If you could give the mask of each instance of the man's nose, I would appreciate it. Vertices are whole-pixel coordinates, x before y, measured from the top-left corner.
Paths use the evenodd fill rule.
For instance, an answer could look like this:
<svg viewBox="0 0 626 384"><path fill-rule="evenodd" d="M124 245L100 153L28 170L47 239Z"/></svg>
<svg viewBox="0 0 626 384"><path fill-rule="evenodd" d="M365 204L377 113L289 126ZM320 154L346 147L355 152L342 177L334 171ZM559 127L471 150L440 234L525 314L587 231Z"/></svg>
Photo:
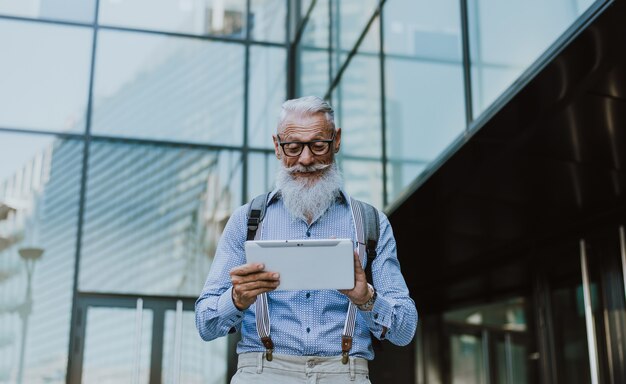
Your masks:
<svg viewBox="0 0 626 384"><path fill-rule="evenodd" d="M315 161L315 157L308 146L309 145L305 145L298 159L298 163L301 165L306 166L312 165Z"/></svg>

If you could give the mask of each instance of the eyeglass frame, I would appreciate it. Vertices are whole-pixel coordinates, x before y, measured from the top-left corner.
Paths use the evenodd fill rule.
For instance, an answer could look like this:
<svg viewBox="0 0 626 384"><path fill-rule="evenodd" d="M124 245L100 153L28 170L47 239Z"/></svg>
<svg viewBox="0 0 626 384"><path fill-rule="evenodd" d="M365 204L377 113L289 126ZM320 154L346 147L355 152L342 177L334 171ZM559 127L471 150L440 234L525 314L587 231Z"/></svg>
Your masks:
<svg viewBox="0 0 626 384"><path fill-rule="evenodd" d="M287 142L282 142L278 134L276 134L278 144L281 148L284 155L288 157L296 158L300 156L304 150L305 145L313 155L317 156L321 156L325 155L330 152L331 145L334 141L336 137L336 130L333 130L333 135L331 139L326 139L314 140L306 142L295 141ZM288 144L300 144L300 151L295 155L288 155L285 151L284 146ZM328 145L326 150L322 153L315 153L312 149L310 145L315 143L327 143Z"/></svg>

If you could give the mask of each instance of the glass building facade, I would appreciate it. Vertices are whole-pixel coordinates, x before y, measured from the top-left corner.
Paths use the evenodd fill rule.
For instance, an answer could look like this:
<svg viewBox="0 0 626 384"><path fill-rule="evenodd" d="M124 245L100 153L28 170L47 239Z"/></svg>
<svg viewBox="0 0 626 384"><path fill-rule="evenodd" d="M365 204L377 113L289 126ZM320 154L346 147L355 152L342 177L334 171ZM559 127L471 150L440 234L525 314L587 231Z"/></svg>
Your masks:
<svg viewBox="0 0 626 384"><path fill-rule="evenodd" d="M121 382L131 378L136 382L226 383L229 348L226 338L205 344L196 335L192 307L207 275L219 236L233 209L272 187L275 165L271 137L283 99L313 94L330 99L344 133L340 163L350 195L389 210L395 201L434 169L475 130L523 79L527 70L577 20L598 2L590 0L527 1L463 0L421 1L408 0L12 0L0 2L0 284L0 383ZM466 373L482 363L467 351L482 347L474 331L454 339L454 368ZM525 321L519 310L525 302L515 299L487 312L501 314L494 327L513 323L513 331L524 332ZM524 354L520 335L503 333L498 347L510 356ZM460 323L466 317L454 312L449 321Z"/></svg>

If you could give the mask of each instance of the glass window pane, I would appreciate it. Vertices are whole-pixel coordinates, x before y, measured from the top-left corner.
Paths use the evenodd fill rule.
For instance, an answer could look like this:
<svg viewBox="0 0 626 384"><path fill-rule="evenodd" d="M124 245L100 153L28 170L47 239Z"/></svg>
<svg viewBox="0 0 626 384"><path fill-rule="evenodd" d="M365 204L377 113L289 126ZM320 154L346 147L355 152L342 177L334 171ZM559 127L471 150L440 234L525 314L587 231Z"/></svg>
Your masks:
<svg viewBox="0 0 626 384"><path fill-rule="evenodd" d="M78 140L62 140L49 136L0 133L0 382L18 382L19 366L23 366L22 373L23 383L47 382L65 382L72 301L81 172L82 164L83 142Z"/></svg>
<svg viewBox="0 0 626 384"><path fill-rule="evenodd" d="M316 95L314 96L324 97L330 85L329 62L329 54L327 50L301 48L300 53L298 83L298 91L300 96Z"/></svg>
<svg viewBox="0 0 626 384"><path fill-rule="evenodd" d="M425 59L451 60L455 62L460 62L462 57L461 36L461 24L459 4L459 0L442 0L435 2L427 0L396 0L385 3L384 10L384 22L385 54L390 55L399 55L403 57L411 57Z"/></svg>
<svg viewBox="0 0 626 384"><path fill-rule="evenodd" d="M131 382L139 384L149 383L153 314L152 310L145 309L141 310L138 317L138 309L132 308L96 308L89 308L87 312L82 373L82 383L89 384ZM136 324L139 319L141 325L139 329Z"/></svg>
<svg viewBox="0 0 626 384"><path fill-rule="evenodd" d="M336 123L342 129L341 150L342 155L363 156L371 158L380 158L382 154L382 135L380 65L379 55L357 54L353 58L343 75L342 80L333 95L333 104L338 116Z"/></svg>
<svg viewBox="0 0 626 384"><path fill-rule="evenodd" d="M310 47L329 48L329 42L330 25L329 18L329 0L320 0L322 1L317 1L309 18L302 35L300 42L303 47ZM301 9L304 14L305 15L309 7Z"/></svg>
<svg viewBox="0 0 626 384"><path fill-rule="evenodd" d="M387 183L388 203L390 203L398 197L426 168L426 164L424 162L417 160L402 160L389 157L387 161Z"/></svg>
<svg viewBox="0 0 626 384"><path fill-rule="evenodd" d="M460 13L458 0L447 0L439 2L401 0L386 3L384 10L385 24L385 91L388 170L389 201L393 201L406 187L464 131L465 122L464 86L461 53Z"/></svg>
<svg viewBox="0 0 626 384"><path fill-rule="evenodd" d="M227 362L227 344L228 340L225 336L206 343L199 337L196 329L194 311L183 311L177 319L177 312L172 310L166 310L165 315L162 368L162 383L207 384L222 384L227 382L226 374ZM182 325L176 324L179 318Z"/></svg>
<svg viewBox="0 0 626 384"><path fill-rule="evenodd" d="M380 209L383 209L382 173L382 163L378 161L368 161L362 160L342 159L339 164L344 177L346 192L352 196L358 199L369 203Z"/></svg>
<svg viewBox="0 0 626 384"><path fill-rule="evenodd" d="M249 114L248 118L249 146L253 147L274 148L271 136L275 131L282 104L286 97L286 50L282 48L275 48L255 46L250 46Z"/></svg>
<svg viewBox="0 0 626 384"><path fill-rule="evenodd" d="M466 324L478 325L488 327L492 330L499 329L503 331L527 331L527 322L525 312L526 301L522 298L514 298L505 301L449 311L444 314L444 320L448 323L459 325Z"/></svg>
<svg viewBox="0 0 626 384"><path fill-rule="evenodd" d="M496 0L478 0L468 2L471 57L471 64L475 70L472 71L472 83L479 96L475 94L474 115L477 116L486 108L577 19L594 1L589 0L585 1L557 0L547 2L539 0L519 0L507 2ZM505 81L497 75L494 82L484 77L489 69L501 70L508 73ZM482 91L477 87L485 87L487 91Z"/></svg>
<svg viewBox="0 0 626 384"><path fill-rule="evenodd" d="M251 14L250 18L251 22L251 39L257 41L267 41L281 43L286 43L286 18L287 12L285 0L251 0Z"/></svg>
<svg viewBox="0 0 626 384"><path fill-rule="evenodd" d="M85 117L88 98L89 75L91 58L92 32L90 28L64 26L7 20L0 20L0 50L3 54L0 63L0 125L5 127L70 132L81 132L85 130Z"/></svg>
<svg viewBox="0 0 626 384"><path fill-rule="evenodd" d="M241 153L233 151L214 151L119 143L93 142L90 152L87 195L79 287L85 291L195 296L199 293L208 272L218 239L231 211L241 203Z"/></svg>
<svg viewBox="0 0 626 384"><path fill-rule="evenodd" d="M549 289L549 319L551 323L553 349L561 353L555 353L553 359L553 365L560 382L576 384L591 383L591 378L585 318L585 307L582 282L582 273L580 259L580 249L577 241L572 241L542 248L535 256L535 260L541 260L544 265L547 280L550 284ZM597 311L594 315L596 321L604 315ZM594 278L590 279L593 301L593 288Z"/></svg>
<svg viewBox="0 0 626 384"><path fill-rule="evenodd" d="M436 63L414 59L388 58L385 62L386 86L386 109L387 151L388 161L393 164L408 162L416 165L429 163L437 158L460 135L464 132L465 122L465 115L463 91L463 76L461 64ZM395 188L389 192L392 200L407 184L399 185L397 181L392 181L401 188ZM388 177L396 177L393 173Z"/></svg>
<svg viewBox="0 0 626 384"><path fill-rule="evenodd" d="M341 20L335 17L333 26L334 31L338 31L338 37L332 42L331 59L331 63L332 81L336 77L339 71L346 61L349 53L353 48L364 29L367 25L367 22L374 11L373 7L369 3L361 8L352 1L344 3L336 1L335 14L339 13ZM367 55L373 58L378 57L380 49L380 24L377 18L370 26L358 49L358 53L362 56ZM344 18L350 20L347 27L342 24ZM346 27L349 31L344 35L342 30ZM352 30L349 28L358 28L358 30Z"/></svg>
<svg viewBox="0 0 626 384"><path fill-rule="evenodd" d="M99 24L106 25L128 27L140 29L155 30L198 35L216 35L237 38L244 38L246 25L246 0L158 0L99 0Z"/></svg>
<svg viewBox="0 0 626 384"><path fill-rule="evenodd" d="M484 369L483 356L482 339L474 335L464 334L462 335L453 335L450 337L451 347L451 376L452 382L460 384L480 384L485 382L485 377L486 373Z"/></svg>
<svg viewBox="0 0 626 384"><path fill-rule="evenodd" d="M0 14L32 18L47 19L52 19L77 22L92 23L95 15L95 0L5 0L0 2Z"/></svg>
<svg viewBox="0 0 626 384"><path fill-rule="evenodd" d="M248 201L260 194L271 191L274 187L276 170L278 166L279 162L276 158L273 152L271 154L255 153L251 153L248 158L248 195L245 200Z"/></svg>
<svg viewBox="0 0 626 384"><path fill-rule="evenodd" d="M239 44L196 40L192 39L113 31L101 31L98 36L98 50L96 66L92 131L97 134L154 139L163 139L233 145L241 145L243 132L244 46Z"/></svg>
<svg viewBox="0 0 626 384"><path fill-rule="evenodd" d="M379 0L343 0L339 1L333 1L333 36L337 37L333 44L335 49L338 49L347 53L352 49L364 30L379 4ZM364 41L358 49L362 52L374 52L378 50L377 40L370 40L369 42ZM372 33L369 30L368 34Z"/></svg>

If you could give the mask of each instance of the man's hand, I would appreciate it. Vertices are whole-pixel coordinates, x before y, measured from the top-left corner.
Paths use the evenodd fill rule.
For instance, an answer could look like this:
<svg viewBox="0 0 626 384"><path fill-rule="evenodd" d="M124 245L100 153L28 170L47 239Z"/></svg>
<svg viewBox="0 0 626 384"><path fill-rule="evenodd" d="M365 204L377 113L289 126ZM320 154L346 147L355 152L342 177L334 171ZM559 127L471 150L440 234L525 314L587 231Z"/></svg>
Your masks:
<svg viewBox="0 0 626 384"><path fill-rule="evenodd" d="M361 305L367 302L370 298L370 292L368 286L366 275L362 267L357 251L354 251L354 263L355 281L355 285L353 289L349 290L338 290L342 293L346 295L350 299L353 304L357 305Z"/></svg>
<svg viewBox="0 0 626 384"><path fill-rule="evenodd" d="M255 302L257 295L275 290L279 283L279 273L264 271L264 264L245 264L234 268L230 271L231 281L233 285L232 294L232 299L235 306L242 311L248 308L251 304Z"/></svg>

